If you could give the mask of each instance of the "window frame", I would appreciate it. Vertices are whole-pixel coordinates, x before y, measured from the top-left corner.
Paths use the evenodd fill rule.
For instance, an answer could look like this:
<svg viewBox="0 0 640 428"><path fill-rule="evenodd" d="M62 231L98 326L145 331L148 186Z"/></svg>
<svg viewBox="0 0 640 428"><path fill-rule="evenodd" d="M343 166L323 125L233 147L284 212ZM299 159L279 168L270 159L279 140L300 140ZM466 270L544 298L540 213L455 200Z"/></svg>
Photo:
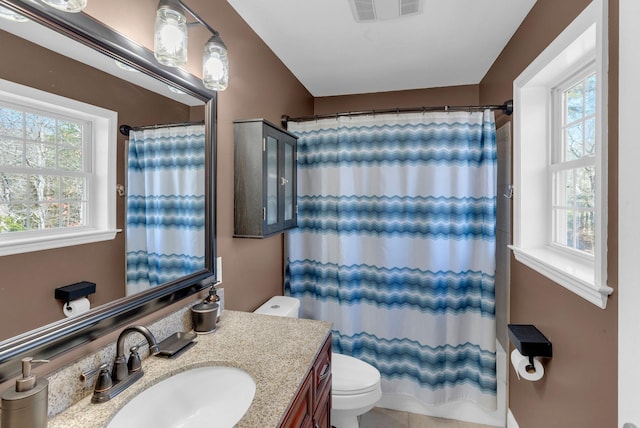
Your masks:
<svg viewBox="0 0 640 428"><path fill-rule="evenodd" d="M565 127L564 119L566 110L564 93L577 84L585 80L590 76L596 74L596 85L599 85L595 60L589 62L574 73L562 80L551 88L551 98L552 102L550 110L552 127L552 133L549 144L551 149L548 168L549 174L548 178L549 182L549 228L548 245L570 257L575 257L590 263L595 263L595 255L584 251L555 242L556 224L554 220L555 206L554 198L556 194L554 186L554 174L561 171L569 171L582 167L593 166L596 176L602 173L597 164L597 154L590 156L584 156L578 159L566 160L561 160L565 147L564 131ZM603 118L598 116L597 108L593 115L597 127ZM594 188L594 206L592 210L595 216L596 209L595 202L597 192ZM601 148L596 135L595 151ZM583 118L582 123L587 122ZM596 107L599 101L596 100Z"/></svg>
<svg viewBox="0 0 640 428"><path fill-rule="evenodd" d="M606 308L608 297L614 290L607 285L607 105L608 66L607 37L607 3L602 0L594 0L584 10L514 81L514 242L510 247L516 260L601 308ZM552 183L550 168L553 152L549 142L554 138L555 126L552 113L553 104L552 89L583 68L594 61L596 74L596 196L595 200L596 234L593 260L550 246L552 196L550 191Z"/></svg>
<svg viewBox="0 0 640 428"><path fill-rule="evenodd" d="M66 228L35 230L0 234L0 256L24 253L103 241L114 239L120 230L116 229L116 171L117 113L106 109L8 81L0 79L0 97L4 102L22 107L28 110L35 110L54 117L63 117L90 123L89 136L90 142L86 147L84 163L91 177L87 180L87 202L85 226Z"/></svg>
<svg viewBox="0 0 640 428"><path fill-rule="evenodd" d="M93 219L91 211L92 202L94 197L91 193L93 189L91 185L93 174L91 159L92 147L92 122L84 118L80 118L66 114L62 114L58 111L46 110L35 108L31 105L18 104L4 100L0 95L0 102L3 106L25 114L31 114L76 124L82 128L82 140L80 144L82 151L82 169L78 171L71 171L57 167L31 168L27 166L10 166L0 167L7 172L23 175L41 175L63 177L78 177L84 180L83 200L77 201L84 204L83 212L84 224L80 226L66 227L55 227L43 229L29 229L22 231L10 232L14 237L21 236L41 236L58 231L80 230L92 227L90 223ZM24 135L20 137L12 137L24 144L39 143ZM59 146L58 142L53 143L45 142L45 144ZM31 205L34 201L26 200L27 205ZM57 202L61 202L62 196L60 195Z"/></svg>

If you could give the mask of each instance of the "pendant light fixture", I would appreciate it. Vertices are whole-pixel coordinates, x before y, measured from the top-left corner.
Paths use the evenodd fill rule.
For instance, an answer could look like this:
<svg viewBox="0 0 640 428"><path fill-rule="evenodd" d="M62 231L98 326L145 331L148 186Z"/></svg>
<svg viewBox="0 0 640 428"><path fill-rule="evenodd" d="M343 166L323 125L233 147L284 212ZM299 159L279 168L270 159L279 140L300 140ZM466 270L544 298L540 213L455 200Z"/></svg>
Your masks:
<svg viewBox="0 0 640 428"><path fill-rule="evenodd" d="M186 64L187 60L188 37L186 17L182 8L178 0L161 0L156 13L155 28L154 56L159 63L172 67L178 67Z"/></svg>
<svg viewBox="0 0 640 428"><path fill-rule="evenodd" d="M217 33L208 40L204 47L203 60L203 83L206 88L218 91L224 90L228 87L229 67L226 46Z"/></svg>
<svg viewBox="0 0 640 428"><path fill-rule="evenodd" d="M61 10L67 12L76 13L80 12L85 8L87 4L87 0L40 0L44 3L56 9Z"/></svg>
<svg viewBox="0 0 640 428"><path fill-rule="evenodd" d="M154 45L154 55L157 61L167 66L178 67L187 63L188 32L187 27L199 23L212 33L212 37L205 44L203 54L203 85L208 89L219 91L227 89L229 74L229 67L226 47L218 32L203 20L181 0L160 0L156 14ZM186 13L190 14L197 22L187 24Z"/></svg>

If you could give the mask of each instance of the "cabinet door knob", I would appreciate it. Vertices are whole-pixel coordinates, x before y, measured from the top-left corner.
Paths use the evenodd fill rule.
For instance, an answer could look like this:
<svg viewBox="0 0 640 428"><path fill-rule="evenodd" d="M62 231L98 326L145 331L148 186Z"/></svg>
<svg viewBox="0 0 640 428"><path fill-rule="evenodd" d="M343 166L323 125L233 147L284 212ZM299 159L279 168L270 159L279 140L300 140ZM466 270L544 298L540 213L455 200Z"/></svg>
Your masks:
<svg viewBox="0 0 640 428"><path fill-rule="evenodd" d="M279 178L281 179L281 185L283 186L285 185L290 181L284 177Z"/></svg>

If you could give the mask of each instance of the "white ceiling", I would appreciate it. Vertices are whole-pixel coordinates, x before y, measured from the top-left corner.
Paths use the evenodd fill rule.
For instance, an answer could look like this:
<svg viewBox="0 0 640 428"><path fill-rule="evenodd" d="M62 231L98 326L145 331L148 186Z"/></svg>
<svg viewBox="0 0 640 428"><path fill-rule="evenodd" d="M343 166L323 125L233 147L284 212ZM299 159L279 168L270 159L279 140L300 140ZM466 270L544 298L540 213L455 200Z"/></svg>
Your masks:
<svg viewBox="0 0 640 428"><path fill-rule="evenodd" d="M353 17L349 0L227 0L311 93L315 97L473 84L479 83L534 4L535 0L422 0L422 14L368 23L357 23ZM384 3L399 0L375 0Z"/></svg>

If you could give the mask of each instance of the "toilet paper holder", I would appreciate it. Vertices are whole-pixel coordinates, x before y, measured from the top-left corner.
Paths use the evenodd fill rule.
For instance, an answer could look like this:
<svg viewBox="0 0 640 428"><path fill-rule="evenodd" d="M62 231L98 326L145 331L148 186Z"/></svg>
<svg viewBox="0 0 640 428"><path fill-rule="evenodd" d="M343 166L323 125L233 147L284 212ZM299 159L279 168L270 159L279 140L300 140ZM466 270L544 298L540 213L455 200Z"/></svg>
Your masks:
<svg viewBox="0 0 640 428"><path fill-rule="evenodd" d="M56 288L55 291L55 299L63 301L67 305L72 301L81 298L85 297L96 292L96 284L88 281L82 281L80 282L65 286Z"/></svg>
<svg viewBox="0 0 640 428"><path fill-rule="evenodd" d="M522 355L529 357L529 367L534 368L534 357L541 357L552 358L552 344L534 325L528 324L508 324L508 330L510 341Z"/></svg>

